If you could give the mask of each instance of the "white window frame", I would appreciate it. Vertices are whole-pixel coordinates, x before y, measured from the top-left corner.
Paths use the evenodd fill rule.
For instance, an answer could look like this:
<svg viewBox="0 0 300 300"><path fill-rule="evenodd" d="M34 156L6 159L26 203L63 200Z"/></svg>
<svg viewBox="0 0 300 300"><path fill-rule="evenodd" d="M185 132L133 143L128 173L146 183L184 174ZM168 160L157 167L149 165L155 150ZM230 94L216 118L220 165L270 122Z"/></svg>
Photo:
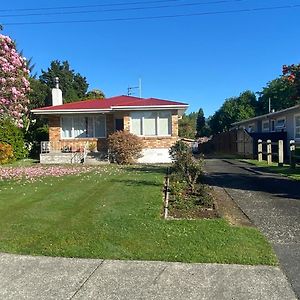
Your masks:
<svg viewBox="0 0 300 300"><path fill-rule="evenodd" d="M269 120L266 120L262 121L262 132L270 132L270 121ZM266 129L268 130L264 129L264 124L268 124L268 129Z"/></svg>
<svg viewBox="0 0 300 300"><path fill-rule="evenodd" d="M285 129L286 127L286 117L279 117L281 118L277 118L275 124L275 131L279 129L282 130L280 129ZM278 123L279 120L284 120L284 126L282 127L278 127L277 123Z"/></svg>
<svg viewBox="0 0 300 300"><path fill-rule="evenodd" d="M271 125L270 128L270 132L275 132L276 130L276 120L275 119L271 119L270 124ZM274 124L274 128L273 130L273 126Z"/></svg>
<svg viewBox="0 0 300 300"><path fill-rule="evenodd" d="M99 115L62 115L60 118L60 134L61 140L87 139L104 138L106 138L107 132L106 119L106 115L100 115L104 117L104 136L95 136L95 118L99 116ZM83 117L81 118L92 117L93 119L93 136L91 137L75 137L74 132L74 118L76 118L77 117ZM71 117L72 119L72 124L71 137L63 137L63 133L62 122L63 117Z"/></svg>
<svg viewBox="0 0 300 300"><path fill-rule="evenodd" d="M172 115L171 111L168 111L160 110L158 111L136 111L131 113L130 116L130 132L133 133L132 122L132 113L140 113L141 115L141 132L142 134L137 136L146 137L168 137L172 136ZM156 114L155 121L155 126L156 130L155 135L144 135L144 127L145 129L144 121L144 117L143 113L145 112L149 112L154 113ZM168 112L170 117L169 122L169 128L170 134L165 135L159 135L159 113L162 112Z"/></svg>
<svg viewBox="0 0 300 300"><path fill-rule="evenodd" d="M299 117L300 119L300 114L295 114L294 117L294 139L298 141L300 140L300 137L296 137L296 131L297 127L300 127L300 126L296 126L296 118L298 118Z"/></svg>

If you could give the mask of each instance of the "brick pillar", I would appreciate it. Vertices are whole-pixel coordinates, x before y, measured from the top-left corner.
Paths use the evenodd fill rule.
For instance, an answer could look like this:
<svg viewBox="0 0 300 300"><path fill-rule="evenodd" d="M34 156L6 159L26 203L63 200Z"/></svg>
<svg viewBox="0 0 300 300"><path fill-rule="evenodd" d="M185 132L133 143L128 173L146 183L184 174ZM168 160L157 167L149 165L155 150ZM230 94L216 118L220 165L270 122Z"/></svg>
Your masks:
<svg viewBox="0 0 300 300"><path fill-rule="evenodd" d="M130 117L128 113L126 113L126 115L125 113L123 117L124 123L124 130L129 131L130 131Z"/></svg>
<svg viewBox="0 0 300 300"><path fill-rule="evenodd" d="M58 142L60 139L60 117L58 116L49 116L48 120L49 128L49 141L54 142Z"/></svg>
<svg viewBox="0 0 300 300"><path fill-rule="evenodd" d="M178 111L172 111L172 136L174 136L178 137Z"/></svg>
<svg viewBox="0 0 300 300"><path fill-rule="evenodd" d="M113 114L107 114L106 117L106 126L107 136L108 136L112 133L114 132L114 118Z"/></svg>

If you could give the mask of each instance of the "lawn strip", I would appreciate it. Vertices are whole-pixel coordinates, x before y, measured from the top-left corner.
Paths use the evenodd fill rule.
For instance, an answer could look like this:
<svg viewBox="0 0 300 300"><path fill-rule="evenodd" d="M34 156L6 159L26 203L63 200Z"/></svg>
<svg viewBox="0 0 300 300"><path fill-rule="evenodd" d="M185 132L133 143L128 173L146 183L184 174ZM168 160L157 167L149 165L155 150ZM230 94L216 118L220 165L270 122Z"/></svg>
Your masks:
<svg viewBox="0 0 300 300"><path fill-rule="evenodd" d="M48 177L32 182L0 181L0 251L25 254L90 258L197 262L277 265L277 260L265 238L257 229L233 226L223 219L211 220L182 220L166 221L161 218L162 200L162 185L166 167L158 166L141 166L123 167L107 166L104 172L98 171L83 174L60 177Z"/></svg>

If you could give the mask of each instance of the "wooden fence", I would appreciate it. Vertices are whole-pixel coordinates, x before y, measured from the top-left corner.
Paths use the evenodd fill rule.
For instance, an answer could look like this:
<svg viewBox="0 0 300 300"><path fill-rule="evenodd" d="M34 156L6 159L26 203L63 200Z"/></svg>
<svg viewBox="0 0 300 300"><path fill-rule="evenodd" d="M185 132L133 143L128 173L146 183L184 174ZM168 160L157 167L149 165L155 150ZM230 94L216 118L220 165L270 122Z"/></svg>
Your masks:
<svg viewBox="0 0 300 300"><path fill-rule="evenodd" d="M237 147L237 154L241 155L244 157L246 157L253 158L254 154L254 143L253 139L246 130L238 130L237 133L237 137L236 141Z"/></svg>

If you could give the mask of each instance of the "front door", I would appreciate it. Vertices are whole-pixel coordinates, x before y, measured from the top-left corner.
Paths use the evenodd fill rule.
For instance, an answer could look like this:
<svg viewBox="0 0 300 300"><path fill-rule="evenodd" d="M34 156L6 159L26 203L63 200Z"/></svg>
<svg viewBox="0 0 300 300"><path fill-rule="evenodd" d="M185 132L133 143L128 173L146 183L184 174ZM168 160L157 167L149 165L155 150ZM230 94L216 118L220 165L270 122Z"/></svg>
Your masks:
<svg viewBox="0 0 300 300"><path fill-rule="evenodd" d="M124 130L124 122L123 118L121 119L115 119L115 130L117 131Z"/></svg>

